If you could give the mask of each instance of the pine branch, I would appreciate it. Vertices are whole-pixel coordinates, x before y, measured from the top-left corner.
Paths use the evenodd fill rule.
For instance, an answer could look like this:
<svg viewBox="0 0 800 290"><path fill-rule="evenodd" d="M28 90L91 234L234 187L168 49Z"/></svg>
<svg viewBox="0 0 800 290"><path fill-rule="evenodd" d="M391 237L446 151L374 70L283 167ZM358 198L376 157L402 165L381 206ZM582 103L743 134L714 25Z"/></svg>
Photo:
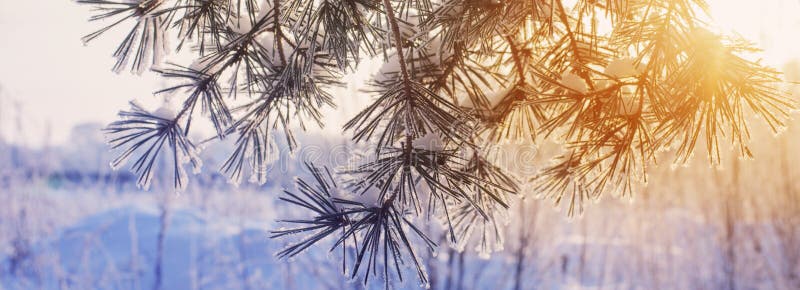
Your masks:
<svg viewBox="0 0 800 290"><path fill-rule="evenodd" d="M187 183L187 175L183 168L185 163L190 163L195 170L199 170L201 162L197 154L195 146L185 137L183 130L171 116L162 116L158 114L149 112L132 102L130 111L122 111L118 114L123 119L112 123L104 130L108 135L112 149L123 149L122 153L112 161L112 167L118 168L124 164L132 157L137 157L131 167L134 173L138 175L137 185L145 189L150 188L154 175L154 170L164 147L170 148L173 171L173 186L177 189L184 189Z"/></svg>
<svg viewBox="0 0 800 290"><path fill-rule="evenodd" d="M138 0L134 1L78 0L99 9L90 21L107 20L111 22L83 38L87 43L119 25L133 25L116 50L115 72L130 67L137 74L152 65L162 77L181 81L156 93L183 100L178 112L149 112L135 105L107 128L113 149L122 152L113 164L120 167L130 158L140 186L147 187L155 177L162 159L170 160L174 187L186 186L185 163L199 168L196 146L188 137L197 113L208 117L217 132L203 144L236 135L230 156L219 169L237 184L247 175L256 183L267 182L269 164L276 159L275 134L283 134L291 150L296 148L295 131L312 123L322 127L327 122L321 108L335 105L330 87L341 85L344 73L356 70L361 60L383 53L385 64L369 85L377 97L345 124L355 142L370 142L371 157L335 175L308 163L315 182L298 181L299 193L286 192L280 200L303 209L311 217L283 220L294 227L273 232L273 238L309 235L279 252L280 257L292 257L325 240L332 240L333 250L350 242L357 247L351 276L364 275L364 281L381 272L388 286L388 276L402 277L401 265L410 257L421 282L428 280L410 237L415 236L430 250L436 245L415 225L424 217L446 221L449 241L459 248L476 241L484 253L499 246L503 230L499 223L514 195L535 194L566 205L569 216L582 212L584 203L612 191L631 196L644 181L659 152L674 151L676 163L686 162L696 151L706 151L711 164L718 164L726 138L745 157L750 157L751 116L759 116L773 132L781 131L797 104L775 86L780 82L778 72L742 56L755 51L752 43L711 33L702 19L708 8L703 0L593 1L531 1L413 0L409 1L325 0L228 0ZM527 180L515 180L510 166L492 158L486 151L495 145L517 140L536 144L548 138L565 150L550 159L554 162ZM159 67L162 53L191 47L198 57L192 64ZM180 40L175 48L167 47L165 39L170 33ZM348 187L339 188L334 180L345 175ZM614 32L600 34L600 26L611 24ZM523 181L533 182L533 190L520 190Z"/></svg>

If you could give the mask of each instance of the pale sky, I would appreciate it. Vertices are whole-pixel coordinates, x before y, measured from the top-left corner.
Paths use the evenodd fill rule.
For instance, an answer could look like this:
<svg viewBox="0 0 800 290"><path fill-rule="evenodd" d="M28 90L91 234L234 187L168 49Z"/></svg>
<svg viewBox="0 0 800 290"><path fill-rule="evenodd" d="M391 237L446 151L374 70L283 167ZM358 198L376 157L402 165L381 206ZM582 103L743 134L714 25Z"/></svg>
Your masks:
<svg viewBox="0 0 800 290"><path fill-rule="evenodd" d="M90 23L86 20L91 14L90 8L68 0L48 0L20 1L2 0L0 4L0 136L13 141L23 139L32 144L41 143L49 125L52 142L61 143L67 141L70 129L76 124L93 121L107 123L114 120L119 110L127 107L127 102L134 98L152 99L152 92L158 90L162 81L149 72L139 77L128 73L114 74L110 70L115 61L111 55L127 29L120 27L84 46L80 39L84 35L98 29L100 23ZM795 0L746 1L742 0L712 0L712 5L715 17L723 28L733 29L752 40L761 42L766 49L766 62L773 64L795 57L800 57L798 41L800 22L800 4ZM18 103L22 113L22 137L15 127L16 116L14 103Z"/></svg>
<svg viewBox="0 0 800 290"><path fill-rule="evenodd" d="M92 121L108 122L113 120L118 110L124 107L131 98L138 96L149 96L157 87L157 80L153 75L135 76L128 74L114 74L110 70L115 61L111 56L120 38L120 31L116 31L85 46L79 38L99 27L96 23L88 23L87 19L91 15L88 7L66 0L0 1L0 81L2 100L0 115L0 133L7 138L18 139L18 134L10 123L15 118L9 97L20 102L24 121L26 138L41 142L47 122L51 124L52 139L56 142L65 142L71 127L78 123Z"/></svg>

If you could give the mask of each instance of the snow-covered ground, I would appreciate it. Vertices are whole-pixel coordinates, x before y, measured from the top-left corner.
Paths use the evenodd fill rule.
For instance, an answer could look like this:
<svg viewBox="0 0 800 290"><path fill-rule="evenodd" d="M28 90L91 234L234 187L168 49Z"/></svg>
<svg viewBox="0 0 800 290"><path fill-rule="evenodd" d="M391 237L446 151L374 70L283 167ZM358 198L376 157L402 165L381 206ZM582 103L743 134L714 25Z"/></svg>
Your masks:
<svg viewBox="0 0 800 290"><path fill-rule="evenodd" d="M276 220L293 216L291 209L277 199L284 188L293 190L294 177L306 175L298 160L313 156L323 163L337 163L337 150L348 150L334 140L310 137L302 141L305 151L280 156L272 180L263 186L244 184L235 188L213 170L223 158L224 148L206 147L206 171L193 177L189 189L179 194L157 184L148 193L136 189L134 179L124 171L112 171L107 167L110 157L97 134L98 125L84 125L73 131L73 139L84 143L80 146L32 149L0 143L0 290L55 289L364 289L360 278L342 274L341 251L328 252L331 243L323 243L288 261L274 257L290 240L270 240L270 231L285 226ZM486 258L474 250L477 246L470 242L462 253L449 247L437 222L424 227L440 246L436 253L421 253L434 289L798 289L800 273L800 233L797 200L797 152L774 150L781 147L775 144L755 148L759 161L742 163L738 174L728 169L714 171L702 163L674 170L667 164L652 170L650 185L632 200L608 198L596 204L588 204L584 217L571 219L551 205L551 201L528 200L512 207L504 231L505 245ZM391 281L396 289L417 289L421 287L411 268L406 270L403 281ZM384 288L379 274L366 288ZM796 148L796 140L777 140L790 148ZM786 169L779 166L782 158L786 158ZM355 249L349 248L347 255L350 260Z"/></svg>

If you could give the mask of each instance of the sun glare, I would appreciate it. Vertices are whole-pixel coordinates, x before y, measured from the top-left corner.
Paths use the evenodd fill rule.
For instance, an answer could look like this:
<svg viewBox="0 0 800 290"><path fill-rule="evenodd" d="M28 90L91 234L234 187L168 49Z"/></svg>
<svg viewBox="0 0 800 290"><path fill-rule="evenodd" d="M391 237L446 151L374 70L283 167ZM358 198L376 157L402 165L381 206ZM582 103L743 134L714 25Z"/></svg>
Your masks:
<svg viewBox="0 0 800 290"><path fill-rule="evenodd" d="M708 0L713 24L723 32L739 34L745 38L756 43L758 47L765 50L758 55L767 64L779 68L789 61L800 58L800 40L797 36L800 31L800 17L796 17L800 11L800 1L790 0L763 0L759 1L743 0Z"/></svg>

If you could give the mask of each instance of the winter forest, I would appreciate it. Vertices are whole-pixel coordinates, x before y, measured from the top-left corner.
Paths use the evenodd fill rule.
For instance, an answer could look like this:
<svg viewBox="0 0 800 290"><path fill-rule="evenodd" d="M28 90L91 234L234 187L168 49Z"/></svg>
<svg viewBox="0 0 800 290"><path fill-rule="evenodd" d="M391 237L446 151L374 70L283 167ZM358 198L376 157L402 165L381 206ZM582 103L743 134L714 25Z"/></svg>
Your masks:
<svg viewBox="0 0 800 290"><path fill-rule="evenodd" d="M55 289L154 290L269 289L665 289L800 289L800 122L796 121L800 87L800 2L792 0L69 0L1 1L0 6L0 290Z"/></svg>

